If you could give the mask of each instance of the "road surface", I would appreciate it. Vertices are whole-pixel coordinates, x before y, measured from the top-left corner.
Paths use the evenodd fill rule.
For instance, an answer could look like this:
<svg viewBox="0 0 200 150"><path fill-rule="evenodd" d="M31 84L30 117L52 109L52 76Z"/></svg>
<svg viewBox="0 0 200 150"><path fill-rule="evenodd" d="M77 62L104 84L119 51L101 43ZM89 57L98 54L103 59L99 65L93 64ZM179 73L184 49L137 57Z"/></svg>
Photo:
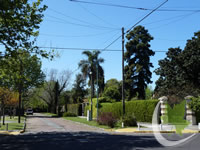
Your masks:
<svg viewBox="0 0 200 150"><path fill-rule="evenodd" d="M31 133L48 132L79 132L83 131L88 132L104 132L103 130L95 127L87 126L89 125L84 125L79 123L75 123L71 121L60 118L49 117L43 114L37 113L36 113L32 116L28 116L27 123L26 133Z"/></svg>
<svg viewBox="0 0 200 150"><path fill-rule="evenodd" d="M185 143L176 147L164 147L158 143L152 134L139 134L107 133L100 129L87 126L69 121L64 120L60 118L52 118L39 114L32 116L28 117L27 124L27 132L23 134L15 136L10 136L0 135L0 150L155 150L200 150L200 136L198 135L194 136L191 140ZM165 136L172 140L176 140L183 137L190 136L186 134L182 137L175 135L171 135L165 134Z"/></svg>

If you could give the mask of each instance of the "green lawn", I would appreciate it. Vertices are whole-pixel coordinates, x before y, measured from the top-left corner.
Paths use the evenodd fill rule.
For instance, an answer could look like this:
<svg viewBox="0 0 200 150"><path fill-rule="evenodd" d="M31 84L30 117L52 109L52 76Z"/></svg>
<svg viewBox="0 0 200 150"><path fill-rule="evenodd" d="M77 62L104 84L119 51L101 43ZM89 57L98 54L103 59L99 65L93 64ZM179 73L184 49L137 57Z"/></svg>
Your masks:
<svg viewBox="0 0 200 150"><path fill-rule="evenodd" d="M55 117L59 116L58 115L53 113L49 113L45 112L46 113L41 113L46 115L48 116Z"/></svg>
<svg viewBox="0 0 200 150"><path fill-rule="evenodd" d="M8 123L8 130L23 130L24 123L25 119L26 118L22 116L21 119L21 123L20 124L16 122L18 122L18 117L14 116L16 117L9 119L11 118L6 116L5 119L7 121L12 121L14 122ZM6 130L7 122L6 124L5 122L6 125L2 125L2 117L1 119L1 125L0 130Z"/></svg>
<svg viewBox="0 0 200 150"><path fill-rule="evenodd" d="M109 127L104 125L100 125L95 121L86 121L88 120L84 118L74 117L63 117L64 119L69 120L76 122L82 123L85 124L92 126L93 126L106 129L112 129ZM120 124L117 124L115 128L116 129L120 128Z"/></svg>
<svg viewBox="0 0 200 150"><path fill-rule="evenodd" d="M18 122L18 116L16 116L13 118L12 116L11 120L9 116L6 116L5 119L7 121L14 121ZM23 116L21 116L21 122L24 122L25 121L25 117Z"/></svg>

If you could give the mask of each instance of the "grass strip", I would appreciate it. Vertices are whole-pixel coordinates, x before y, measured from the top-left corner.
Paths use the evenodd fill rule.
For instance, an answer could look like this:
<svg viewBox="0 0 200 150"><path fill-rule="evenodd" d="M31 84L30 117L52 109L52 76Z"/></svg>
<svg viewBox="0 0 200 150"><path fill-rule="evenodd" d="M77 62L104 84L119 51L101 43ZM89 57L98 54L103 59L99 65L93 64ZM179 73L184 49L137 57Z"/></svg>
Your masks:
<svg viewBox="0 0 200 150"><path fill-rule="evenodd" d="M104 125L100 125L95 121L87 121L87 119L86 118L74 117L63 117L64 119L72 121L81 123L92 126L105 129L112 129L109 127Z"/></svg>

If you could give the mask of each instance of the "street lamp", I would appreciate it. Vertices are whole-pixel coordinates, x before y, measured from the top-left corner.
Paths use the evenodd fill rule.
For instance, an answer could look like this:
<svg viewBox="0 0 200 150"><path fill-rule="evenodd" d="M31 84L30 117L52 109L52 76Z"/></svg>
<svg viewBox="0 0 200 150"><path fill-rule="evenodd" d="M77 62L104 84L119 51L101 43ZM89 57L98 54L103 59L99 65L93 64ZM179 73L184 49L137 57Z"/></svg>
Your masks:
<svg viewBox="0 0 200 150"><path fill-rule="evenodd" d="M98 77L99 79L98 74L99 76L98 71L99 67L98 69L98 63L96 63L97 73L97 119L98 121L99 111L99 106L98 105L99 101L98 103L99 90Z"/></svg>
<svg viewBox="0 0 200 150"><path fill-rule="evenodd" d="M92 71L89 72L89 73L91 77L91 121L92 119L92 113L93 111L92 104L93 90L93 84L92 86L93 80L92 75Z"/></svg>

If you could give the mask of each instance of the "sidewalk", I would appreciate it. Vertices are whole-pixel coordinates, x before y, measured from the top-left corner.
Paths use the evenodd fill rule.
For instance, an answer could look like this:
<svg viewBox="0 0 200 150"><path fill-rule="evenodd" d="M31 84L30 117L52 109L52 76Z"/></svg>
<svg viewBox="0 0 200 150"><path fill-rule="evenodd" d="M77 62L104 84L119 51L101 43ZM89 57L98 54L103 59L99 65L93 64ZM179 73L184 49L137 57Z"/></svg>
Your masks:
<svg viewBox="0 0 200 150"><path fill-rule="evenodd" d="M158 134L158 132L163 133L176 133L176 130L174 125L159 125L159 130L155 131L153 131L152 124L150 123L138 123L138 127L132 128L128 128L118 129L114 131L116 132L120 132L124 133L122 132L131 133L153 133L157 132ZM200 133L199 128L198 130L198 125L191 125L187 127L183 130L182 134L183 133Z"/></svg>

